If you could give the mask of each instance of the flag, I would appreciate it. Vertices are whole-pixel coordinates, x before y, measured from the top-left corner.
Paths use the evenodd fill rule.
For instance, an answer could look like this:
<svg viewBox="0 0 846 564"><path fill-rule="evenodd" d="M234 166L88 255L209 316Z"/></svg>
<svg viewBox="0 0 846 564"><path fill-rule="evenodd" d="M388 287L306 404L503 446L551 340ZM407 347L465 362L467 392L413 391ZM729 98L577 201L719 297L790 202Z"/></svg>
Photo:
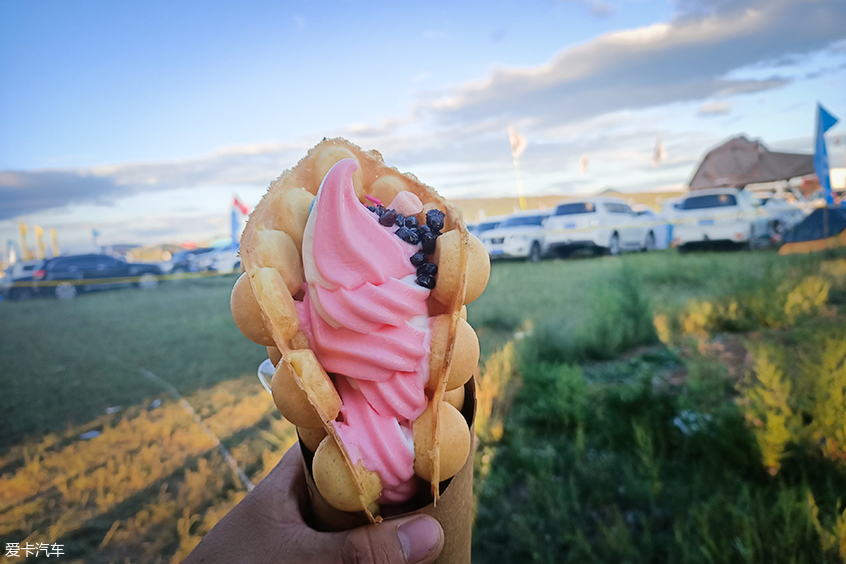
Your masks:
<svg viewBox="0 0 846 564"><path fill-rule="evenodd" d="M237 196L234 196L233 201L233 206L239 210L242 215L248 215L250 211L249 207L239 200Z"/></svg>
<svg viewBox="0 0 846 564"><path fill-rule="evenodd" d="M36 245L36 257L39 259L45 259L45 245L43 239L43 230L39 225L34 226L34 230Z"/></svg>
<svg viewBox="0 0 846 564"><path fill-rule="evenodd" d="M237 215L235 207L232 208L231 215L231 238L233 243L236 244L238 243L238 233L240 225ZM235 202L238 202L237 197Z"/></svg>
<svg viewBox="0 0 846 564"><path fill-rule="evenodd" d="M589 164L589 159L588 155L582 155L580 159L579 170L579 174L585 174L587 170L588 162Z"/></svg>
<svg viewBox="0 0 846 564"><path fill-rule="evenodd" d="M816 132L816 139L814 161L814 166L817 176L822 187L827 205L833 205L834 203L831 185L829 165L826 146L824 136L825 132L832 128L839 120L828 112L818 102L818 110Z"/></svg>
<svg viewBox="0 0 846 564"><path fill-rule="evenodd" d="M666 160L667 156L663 143L659 136L656 140L656 144L654 149L652 161L652 167L658 167L662 161Z"/></svg>
<svg viewBox="0 0 846 564"><path fill-rule="evenodd" d="M50 234L51 246L52 252L52 256L55 257L59 256L60 254L58 239L56 229L51 227L49 230Z"/></svg>
<svg viewBox="0 0 846 564"><path fill-rule="evenodd" d="M27 225L21 221L19 221L19 228L21 240L20 248L21 250L21 260L25 261L33 259L33 257L27 246L27 242L26 239L28 231Z"/></svg>
<svg viewBox="0 0 846 564"><path fill-rule="evenodd" d="M509 139L511 147L512 155L515 160L520 158L526 148L527 144L526 140L518 133L510 125L508 128Z"/></svg>

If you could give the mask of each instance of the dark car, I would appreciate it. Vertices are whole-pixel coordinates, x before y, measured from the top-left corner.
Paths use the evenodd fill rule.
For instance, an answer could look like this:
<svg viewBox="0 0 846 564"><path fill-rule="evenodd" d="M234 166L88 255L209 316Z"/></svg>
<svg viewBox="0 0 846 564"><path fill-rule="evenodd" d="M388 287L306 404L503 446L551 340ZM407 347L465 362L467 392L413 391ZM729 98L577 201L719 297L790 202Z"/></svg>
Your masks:
<svg viewBox="0 0 846 564"><path fill-rule="evenodd" d="M158 276L164 273L156 264L132 263L104 254L88 254L82 255L57 257L45 261L42 267L32 275L35 280L55 283L40 287L40 295L52 295L61 299L72 299L79 292L99 290L131 286L137 286L145 289L154 288L158 283Z"/></svg>

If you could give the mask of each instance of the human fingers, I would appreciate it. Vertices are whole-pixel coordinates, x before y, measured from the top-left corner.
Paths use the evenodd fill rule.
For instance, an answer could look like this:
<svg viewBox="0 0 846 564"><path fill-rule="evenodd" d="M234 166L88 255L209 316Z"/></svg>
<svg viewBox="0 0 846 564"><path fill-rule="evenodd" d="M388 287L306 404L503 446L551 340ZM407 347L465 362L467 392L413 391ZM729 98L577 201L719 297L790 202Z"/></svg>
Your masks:
<svg viewBox="0 0 846 564"><path fill-rule="evenodd" d="M388 520L379 524L360 527L345 533L334 533L330 535L334 537L326 546L333 546L332 550L324 556L329 558L323 561L342 562L346 564L429 564L437 558L443 548L444 536L442 528L436 520L428 516L421 515L410 517Z"/></svg>

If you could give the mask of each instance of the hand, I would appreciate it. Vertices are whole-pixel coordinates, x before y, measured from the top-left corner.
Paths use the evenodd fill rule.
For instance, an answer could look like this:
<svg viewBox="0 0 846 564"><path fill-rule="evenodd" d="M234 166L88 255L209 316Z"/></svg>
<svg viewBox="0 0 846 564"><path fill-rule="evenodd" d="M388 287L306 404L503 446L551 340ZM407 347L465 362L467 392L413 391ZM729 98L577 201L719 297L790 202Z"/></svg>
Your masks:
<svg viewBox="0 0 846 564"><path fill-rule="evenodd" d="M333 563L356 564L430 564L440 553L444 544L443 530L436 520L426 515L394 519L339 533L318 532L307 525L303 516L309 504L300 446L296 443L283 457L277 466L235 507L208 533L183 564L215 563Z"/></svg>

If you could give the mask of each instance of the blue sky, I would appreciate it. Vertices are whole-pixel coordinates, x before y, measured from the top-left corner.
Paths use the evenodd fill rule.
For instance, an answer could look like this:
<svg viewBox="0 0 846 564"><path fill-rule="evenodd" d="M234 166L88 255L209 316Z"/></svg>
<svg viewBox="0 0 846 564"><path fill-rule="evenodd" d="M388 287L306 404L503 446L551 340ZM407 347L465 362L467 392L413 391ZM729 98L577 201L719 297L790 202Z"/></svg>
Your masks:
<svg viewBox="0 0 846 564"><path fill-rule="evenodd" d="M682 185L703 152L726 138L742 132L776 149L810 151L816 100L846 119L846 2L839 0L602 0L451 2L264 1L218 2L0 0L0 239L16 237L17 219L58 229L63 243L87 242L92 227L98 227L103 243L177 241L208 238L226 231L232 193L253 204L272 180L324 136L343 135L367 149L379 149L389 164L414 172L449 198L510 195L516 190L505 128L513 125L530 142L522 163L527 192L538 194L584 193L609 187L634 191ZM650 165L656 137L665 143L669 159L656 169ZM830 146L833 166L844 166L842 145ZM587 175L577 173L582 154L590 157ZM846 130L840 123L830 134L831 140Z"/></svg>

